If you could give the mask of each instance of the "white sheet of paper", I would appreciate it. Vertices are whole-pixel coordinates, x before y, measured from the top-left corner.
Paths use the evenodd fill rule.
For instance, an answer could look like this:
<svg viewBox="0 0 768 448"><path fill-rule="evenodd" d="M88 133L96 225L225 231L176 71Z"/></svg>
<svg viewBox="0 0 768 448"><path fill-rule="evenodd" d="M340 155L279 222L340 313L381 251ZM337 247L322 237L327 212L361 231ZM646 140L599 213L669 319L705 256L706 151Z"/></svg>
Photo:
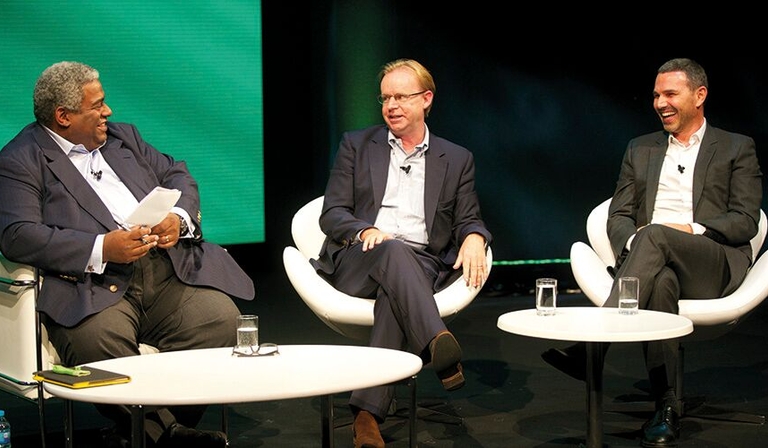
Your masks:
<svg viewBox="0 0 768 448"><path fill-rule="evenodd" d="M128 226L142 225L151 227L156 225L164 219L181 196L181 192L176 189L170 189L157 186L150 193L141 200L137 207L125 221Z"/></svg>

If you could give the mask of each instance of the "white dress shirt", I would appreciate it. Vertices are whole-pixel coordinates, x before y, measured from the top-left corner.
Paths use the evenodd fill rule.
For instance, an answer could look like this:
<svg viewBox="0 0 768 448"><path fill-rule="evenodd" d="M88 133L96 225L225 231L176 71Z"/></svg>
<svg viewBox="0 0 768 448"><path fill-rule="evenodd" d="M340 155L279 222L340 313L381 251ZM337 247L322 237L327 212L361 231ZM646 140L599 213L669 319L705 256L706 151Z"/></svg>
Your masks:
<svg viewBox="0 0 768 448"><path fill-rule="evenodd" d="M692 135L688 142L681 142L670 134L668 138L668 144L661 170L651 223L656 224L670 223L690 225L694 234L703 234L706 228L700 224L693 222L693 177L695 164L706 128L706 119L701 127ZM627 241L627 248L630 248L634 235Z"/></svg>
<svg viewBox="0 0 768 448"><path fill-rule="evenodd" d="M391 149L387 180L384 196L374 224L375 227L414 247L424 249L428 244L428 239L425 220L424 191L425 179L425 154L429 147L429 132L426 128L424 140L417 146L411 154L407 154L402 145L402 141L389 132L388 138Z"/></svg>
<svg viewBox="0 0 768 448"><path fill-rule="evenodd" d="M81 144L75 145L59 135L47 127L43 126L44 128L67 156L109 210L115 222L115 230L119 227L126 228L125 220L137 207L138 201L103 157L100 151L101 147L89 151ZM95 240L90 259L84 271L94 273L103 273L107 263L103 259L103 248L104 234L99 234ZM190 235L194 230L193 225L186 211L175 206L171 211L182 217L188 224L190 229L186 236Z"/></svg>

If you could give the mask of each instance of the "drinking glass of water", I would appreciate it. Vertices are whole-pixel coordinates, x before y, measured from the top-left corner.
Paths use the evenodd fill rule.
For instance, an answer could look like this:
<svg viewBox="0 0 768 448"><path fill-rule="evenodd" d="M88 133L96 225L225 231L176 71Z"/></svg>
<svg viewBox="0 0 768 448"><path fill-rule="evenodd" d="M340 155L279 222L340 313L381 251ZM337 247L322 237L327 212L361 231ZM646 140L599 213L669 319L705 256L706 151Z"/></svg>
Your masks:
<svg viewBox="0 0 768 448"><path fill-rule="evenodd" d="M619 300L618 302L619 314L628 315L634 315L638 313L639 281L638 277L621 277L619 280Z"/></svg>
<svg viewBox="0 0 768 448"><path fill-rule="evenodd" d="M557 280L553 278L540 278L536 280L535 295L536 293L536 305L537 315L544 316L550 316L555 315L556 310L557 288Z"/></svg>
<svg viewBox="0 0 768 448"><path fill-rule="evenodd" d="M258 351L259 343L259 319L257 315L247 314L239 315L237 319L237 346L235 347L235 351L240 352L254 352Z"/></svg>

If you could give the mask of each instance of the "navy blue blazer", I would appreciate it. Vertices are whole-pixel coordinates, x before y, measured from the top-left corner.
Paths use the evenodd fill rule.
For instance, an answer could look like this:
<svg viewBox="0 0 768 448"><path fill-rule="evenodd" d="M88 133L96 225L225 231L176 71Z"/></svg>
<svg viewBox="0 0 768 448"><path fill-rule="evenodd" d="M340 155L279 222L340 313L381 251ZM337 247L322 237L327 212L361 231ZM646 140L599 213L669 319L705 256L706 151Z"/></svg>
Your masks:
<svg viewBox="0 0 768 448"><path fill-rule="evenodd" d="M71 326L119 301L127 289L133 273L133 264L108 263L103 274L84 273L96 236L119 228L108 209L61 149L40 124L32 123L26 127L0 151L0 250L7 259L41 268L44 277L37 308L62 325ZM108 122L108 138L100 152L138 201L157 186L179 189L182 193L177 205L188 212L196 227L200 229L200 204L197 184L188 171L186 164L160 152L143 140L134 125ZM224 248L204 241L199 229L195 238L183 239L168 252L179 280L190 285L212 287L236 298L251 300L255 295L254 283Z"/></svg>
<svg viewBox="0 0 768 448"><path fill-rule="evenodd" d="M382 202L385 190L391 149L387 140L388 132L386 125L377 125L364 129L345 133L342 138L326 189L320 223L321 228L327 236L318 259L314 264L315 268L330 275L334 270L333 256L341 249L354 243L358 232L373 225ZM429 242L426 251L440 258L447 265L454 265L460 245L469 233L483 234L489 246L492 238L481 217L480 207L475 188L475 167L472 152L431 133L429 149L425 153L425 187L424 196L426 225Z"/></svg>

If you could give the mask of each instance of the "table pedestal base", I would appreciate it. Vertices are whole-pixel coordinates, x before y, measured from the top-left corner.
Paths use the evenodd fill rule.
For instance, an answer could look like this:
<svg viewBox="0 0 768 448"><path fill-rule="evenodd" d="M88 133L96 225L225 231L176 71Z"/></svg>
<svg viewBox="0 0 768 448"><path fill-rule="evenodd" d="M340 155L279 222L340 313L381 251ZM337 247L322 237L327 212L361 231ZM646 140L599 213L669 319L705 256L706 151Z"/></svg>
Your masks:
<svg viewBox="0 0 768 448"><path fill-rule="evenodd" d="M586 448L603 448L602 438L603 432L603 377L604 355L603 343L599 342L586 342L587 367L586 373L587 421L587 433Z"/></svg>
<svg viewBox="0 0 768 448"><path fill-rule="evenodd" d="M131 440L132 448L145 448L146 442L144 418L145 419L144 406L140 405L130 405L131 413Z"/></svg>

